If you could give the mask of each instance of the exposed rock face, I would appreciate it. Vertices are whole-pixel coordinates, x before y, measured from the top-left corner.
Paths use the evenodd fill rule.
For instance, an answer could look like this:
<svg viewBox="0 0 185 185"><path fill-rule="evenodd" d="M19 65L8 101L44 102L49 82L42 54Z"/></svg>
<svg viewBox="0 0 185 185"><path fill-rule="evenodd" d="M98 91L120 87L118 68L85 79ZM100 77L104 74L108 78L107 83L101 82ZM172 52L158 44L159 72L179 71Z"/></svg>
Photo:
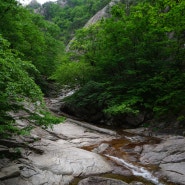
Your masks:
<svg viewBox="0 0 185 185"><path fill-rule="evenodd" d="M101 133L92 130L88 128L77 125L66 119L66 122L58 125L54 125L53 129L44 130L41 128L37 127L31 131L30 139L27 137L19 137L15 138L15 141L9 141L9 147L16 147L18 146L22 156L16 164L12 164L8 159L0 160L0 185L40 185L44 184L53 185L68 185L75 177L80 176L86 176L110 172L112 171L112 169L108 162L102 157L95 153L91 152L78 148L79 147L91 145L96 143L97 144L103 141L107 141L112 140L114 136ZM3 145L0 148L2 152L4 151L8 152L9 149ZM107 129L101 131L107 132ZM1 144L6 143L1 141ZM27 144L24 143L27 141Z"/></svg>
<svg viewBox="0 0 185 185"><path fill-rule="evenodd" d="M164 176L166 176L173 182L184 185L185 183L185 138L181 136L174 136L172 137L166 138L163 142L157 145L144 145L141 157L140 159L142 163L147 164L158 164L161 168L161 170Z"/></svg>
<svg viewBox="0 0 185 185"><path fill-rule="evenodd" d="M185 138L181 136L157 136L160 138L155 142L146 142L150 139L144 132L150 132L150 130L142 129L137 129L125 130L128 132L138 134L136 135L129 135L129 138L125 133L126 142L116 143L115 149L119 146L119 150L115 150L112 140L120 140L116 132L107 129L99 128L87 123L67 119L63 124L54 125L53 128L45 130L39 127L35 127L31 132L31 136L21 136L6 140L0 139L0 156L5 153L11 157L9 161L7 158L0 159L0 185L41 185L45 184L50 185L69 185L75 177L93 176L105 173L115 172L121 175L131 175L127 168L125 172L124 168L114 166L105 158L99 155L112 151L112 155L120 152L124 152L119 157L123 155L126 161L138 162L139 155L141 164L155 164L161 168L160 174L176 184L185 185ZM96 177L90 177L79 182L79 185L107 184L114 185L127 185L127 183L118 180ZM11 115L17 120L17 124L21 127L28 126L21 118L24 112L19 112L15 115ZM16 150L18 149L19 159L12 162ZM81 149L90 147L90 150L94 148L93 152L91 152ZM139 182L133 182L129 185L143 185ZM54 104L59 102L53 100L51 104L54 106ZM135 153L137 156L132 158L131 153ZM157 141L162 139L161 144ZM31 112L32 108L28 106L31 110L28 111Z"/></svg>
<svg viewBox="0 0 185 185"><path fill-rule="evenodd" d="M96 148L92 150L93 152L98 153L103 153L109 146L109 144L105 143L103 143Z"/></svg>
<svg viewBox="0 0 185 185"><path fill-rule="evenodd" d="M76 90L67 89L63 89L60 91L60 95L58 97L52 98L45 98L45 102L46 102L48 108L53 112L58 114L60 113L60 109L62 100L63 99L68 96L72 95L75 91ZM56 97L56 94L55 95Z"/></svg>
<svg viewBox="0 0 185 185"><path fill-rule="evenodd" d="M13 163L12 161L5 158L0 160L0 185L41 185L45 184L50 185L69 185L75 177L89 177L80 181L78 185L97 185L128 185L125 182L113 179L98 177L94 176L104 173L110 173L113 169L115 173L117 171L107 160L97 153L101 154L112 151L112 154L121 152L120 147L122 147L125 155L125 160L132 161L129 154L135 152L138 156L141 155L140 160L143 164L157 164L161 169L160 174L176 184L185 185L185 138L181 136L169 136L171 137L163 136L163 142L158 144L146 145L145 143L147 136L144 141L142 136L132 135L129 143L134 147L131 148L126 144L124 149L121 143L116 143L119 147L119 151L113 150L112 140L118 138L115 132L105 129L95 127L91 125L84 126L84 123L67 119L64 124L54 125L52 129L43 130L42 128L37 127L31 131L31 136L24 136L16 137L11 140L0 140L0 152L6 152L13 155L13 149L18 148L21 155L21 157ZM92 146L97 148L90 152L79 148ZM142 185L142 182L133 182L129 185ZM139 142L144 144L138 146L134 144ZM135 132L140 134L141 130ZM133 161L136 162L135 158Z"/></svg>
<svg viewBox="0 0 185 185"><path fill-rule="evenodd" d="M145 185L141 182L137 182L133 181L135 182L132 182L128 185Z"/></svg>
<svg viewBox="0 0 185 185"><path fill-rule="evenodd" d="M95 14L85 25L85 27L87 27L95 23L103 18L106 18L110 16L110 11L111 7L115 5L116 4L122 0L112 0L111 2L102 9Z"/></svg>
<svg viewBox="0 0 185 185"><path fill-rule="evenodd" d="M92 176L93 177L89 177L82 180L77 184L80 185L144 185L144 184L140 182L136 182L134 181L129 184L120 180L110 179L112 178L106 178L102 177Z"/></svg>
<svg viewBox="0 0 185 185"><path fill-rule="evenodd" d="M120 2L122 0L112 0L111 2L102 9L95 14L85 25L84 27L87 27L93 24L95 24L95 23L103 18L111 17L110 16L110 11L111 7ZM66 49L67 53L70 49L70 47L72 43L75 39L76 38L73 38L66 47Z"/></svg>
<svg viewBox="0 0 185 185"><path fill-rule="evenodd" d="M0 175L0 179L3 179L16 177L20 175L20 169L21 165L19 164L13 164L9 166L2 169Z"/></svg>
<svg viewBox="0 0 185 185"><path fill-rule="evenodd" d="M85 179L84 179L79 182L78 185L128 185L128 184L122 181L108 178L96 177L90 177Z"/></svg>
<svg viewBox="0 0 185 185"><path fill-rule="evenodd" d="M111 172L111 168L107 162L99 155L83 150L74 147L64 148L60 147L60 146L57 142L58 146L62 149L53 149L45 154L41 156L39 155L30 155L29 158L39 169L49 171L57 175L69 175L74 177L78 176L91 175L101 173Z"/></svg>

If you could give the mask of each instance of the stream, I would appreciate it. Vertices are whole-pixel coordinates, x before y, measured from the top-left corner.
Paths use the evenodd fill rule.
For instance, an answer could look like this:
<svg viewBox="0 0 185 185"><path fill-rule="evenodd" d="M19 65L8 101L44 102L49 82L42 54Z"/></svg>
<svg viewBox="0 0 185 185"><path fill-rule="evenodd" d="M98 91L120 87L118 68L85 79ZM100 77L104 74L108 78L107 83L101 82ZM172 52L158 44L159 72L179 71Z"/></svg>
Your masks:
<svg viewBox="0 0 185 185"><path fill-rule="evenodd" d="M129 163L122 159L112 156L106 155L108 157L114 161L118 162L117 163L122 165L130 170L132 171L130 172L134 173L132 174L136 176L140 176L142 177L150 182L154 183L156 185L165 185L162 183L160 183L158 178L153 175L152 174L152 173L142 167L136 166L130 163Z"/></svg>
<svg viewBox="0 0 185 185"><path fill-rule="evenodd" d="M184 176L182 172L184 168L184 159L185 155L184 142L184 138L178 137L168 143L168 135L167 140L163 138L159 137L147 136L142 133L142 131L139 133L133 133L128 131L122 130L115 130L109 128L111 133L116 131L117 135L114 139L102 141L94 144L82 146L80 147L81 149L96 153L100 155L107 161L108 161L113 169L111 173L97 174L97 176L121 180L127 183L136 182L140 182L142 183L137 185L174 185L183 184L180 179L184 180ZM168 173L180 174L179 179L180 183L174 183L167 177L163 175L165 174L160 172L161 164L169 164L170 168L165 169ZM141 156L148 152L150 153L155 152L154 158L162 156L163 154L163 149L167 154L166 156L160 159L158 163L152 162L146 158L147 161L141 162ZM89 176L86 176L75 177L71 185L77 185L79 181ZM170 164L180 165L181 170L179 173L177 168L176 171L173 171L173 165ZM161 144L161 148L159 151L155 149L155 146L159 146L161 142L166 142L163 147L163 144ZM167 158L170 156L172 161L163 162L161 163L162 160ZM82 127L86 126L78 120L73 122L79 122ZM179 143L179 148L175 149L176 142ZM89 124L90 130L94 131L94 128L91 128L91 124ZM149 146L149 151L145 151L147 147L145 146ZM100 130L105 128L98 128L99 132ZM178 154L182 160L178 158ZM174 181L179 181L174 178L176 180ZM175 159L174 161L173 156Z"/></svg>
<svg viewBox="0 0 185 185"><path fill-rule="evenodd" d="M151 136L150 131L145 128L131 129L125 130L121 129L117 130L110 128L109 129L71 118L67 118L63 123L55 124L50 128L43 128L37 125L31 130L29 135L21 136L15 136L10 139L4 139L0 140L0 154L4 154L0 156L0 185L185 185L185 137L178 135L165 135L157 133ZM47 107L57 115L60 116L61 99L64 97L46 99ZM20 119L20 117L27 116L27 112L21 111L15 113L16 123L20 128L28 126L27 119ZM3 157L5 153L7 157Z"/></svg>
<svg viewBox="0 0 185 185"><path fill-rule="evenodd" d="M161 176L159 172L159 166L150 164L144 165L139 161L140 154L142 150L143 145L150 144L156 144L160 143L160 139L154 137L148 136L142 136L128 133L129 132L124 132L119 133L120 137L118 139L114 139L111 141L102 142L102 143L98 145L94 145L86 147L81 148L90 151L95 151L101 155L107 159L110 162L114 169L112 173L107 174L103 174L100 176L121 180L125 182L130 183L134 181L137 182L141 182L145 185L176 185L176 183L168 182L168 180ZM77 182L82 179L77 178L72 184L73 185L77 185ZM101 149L101 145L102 147L104 149ZM97 148L99 151L97 152Z"/></svg>

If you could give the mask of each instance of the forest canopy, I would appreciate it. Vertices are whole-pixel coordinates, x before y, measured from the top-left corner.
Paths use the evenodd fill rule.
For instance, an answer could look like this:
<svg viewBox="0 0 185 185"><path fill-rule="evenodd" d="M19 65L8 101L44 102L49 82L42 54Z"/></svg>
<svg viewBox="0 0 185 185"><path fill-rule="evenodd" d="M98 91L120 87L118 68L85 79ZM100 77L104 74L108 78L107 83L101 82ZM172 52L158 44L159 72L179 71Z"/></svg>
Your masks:
<svg viewBox="0 0 185 185"><path fill-rule="evenodd" d="M97 1L91 0L68 0L66 6L61 6L61 4L48 2L41 6L33 6L23 7L15 0L0 0L0 89L0 102L1 106L0 113L0 132L8 131L12 131L12 120L7 113L11 110L17 110L19 102L30 100L35 103L43 100L43 93L47 94L48 90L49 80L54 80L62 85L66 85L80 89L65 101L80 110L85 109L89 106L95 106L96 110L109 117L122 118L126 115L131 115L146 114L146 119L157 118L164 119L173 115L178 120L185 120L185 98L184 94L185 90L185 26L184 18L185 6L185 1L181 0L158 0L154 1L144 0L121 1L116 5L112 7L110 17L102 20L90 26L79 29L98 11L110 2L110 0ZM69 52L65 52L65 47L73 36L75 36L71 43Z"/></svg>
<svg viewBox="0 0 185 185"><path fill-rule="evenodd" d="M72 66L72 72L74 68L76 73L70 73L71 78L73 78L72 82L76 82L76 85L81 86L80 90L70 98L67 99L68 103L78 106L78 108L83 108L84 106L91 105L94 98L105 114L120 117L129 114L137 115L144 112L150 115L148 119L152 117L163 118L173 114L178 119L184 119L185 102L185 98L184 94L185 90L185 49L184 45L185 41L185 24L184 19L185 5L185 1L181 0L177 1L173 0L158 0L154 1L141 1L132 5L127 2L127 4L121 3L112 7L112 17L101 21L89 27L86 27L78 31L71 46L70 60L67 65ZM65 73L61 73L61 68L67 68L66 64L64 61L59 67L53 78L63 83L68 77ZM84 77L80 79L77 78L77 73ZM84 66L79 69L79 65Z"/></svg>
<svg viewBox="0 0 185 185"><path fill-rule="evenodd" d="M27 6L29 7L28 8L36 10L39 13L43 15L45 19L56 24L60 29L61 30L60 39L67 45L71 38L72 39L74 35L76 30L83 27L90 18L110 2L110 0L68 0L64 2L59 0L55 3L51 2L47 2L37 8L31 4ZM39 4L34 4L37 5Z"/></svg>
<svg viewBox="0 0 185 185"><path fill-rule="evenodd" d="M75 30L83 26L90 17L104 6L109 0L98 1L88 0L68 0L66 6L61 6L60 1L58 3L48 2L42 5L42 6L34 1L26 7L24 7L16 0L0 0L0 70L0 106L0 133L9 134L12 132L20 132L20 130L14 127L13 119L9 114L10 111L18 111L24 108L20 105L25 102L29 102L36 105L39 101L44 108L43 100L43 96L49 94L48 92L51 86L54 87L49 83L54 83L49 78L58 67L63 59L67 58L64 53L65 51L65 45L69 39L73 37ZM32 117L37 117L37 124L47 124L50 122L57 122L58 120L54 118L46 112L44 113L45 118L39 118L38 114ZM80 63L78 68L82 69L83 65ZM66 68L61 71L64 73ZM70 73L70 70L65 72Z"/></svg>
<svg viewBox="0 0 185 185"><path fill-rule="evenodd" d="M47 21L41 16L36 14L30 13L30 11L21 6L16 0L0 0L0 75L0 134L4 134L13 132L17 132L21 131L13 126L13 120L9 113L11 111L17 111L23 108L20 102L31 102L35 104L38 102L43 105L43 93L42 93L44 81L42 80L48 78L56 68L57 58L62 49L64 49L64 44L58 39L60 30L56 24Z"/></svg>

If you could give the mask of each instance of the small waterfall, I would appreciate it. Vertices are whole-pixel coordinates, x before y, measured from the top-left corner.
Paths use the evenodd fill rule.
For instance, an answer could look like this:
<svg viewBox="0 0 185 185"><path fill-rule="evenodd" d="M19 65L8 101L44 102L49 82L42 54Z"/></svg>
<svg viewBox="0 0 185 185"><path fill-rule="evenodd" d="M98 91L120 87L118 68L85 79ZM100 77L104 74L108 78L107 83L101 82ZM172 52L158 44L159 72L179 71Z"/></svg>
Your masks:
<svg viewBox="0 0 185 185"><path fill-rule="evenodd" d="M64 99L66 97L70 96L75 93L76 90L70 90L69 92L65 92L60 95L59 98L60 99Z"/></svg>
<svg viewBox="0 0 185 185"><path fill-rule="evenodd" d="M138 176L140 176L155 184L156 185L165 185L161 183L160 183L158 179L159 178L154 177L150 172L142 167L134 166L133 164L129 163L124 160L113 156L108 155L104 155L106 156L113 160L122 164L130 170L132 171L133 175Z"/></svg>

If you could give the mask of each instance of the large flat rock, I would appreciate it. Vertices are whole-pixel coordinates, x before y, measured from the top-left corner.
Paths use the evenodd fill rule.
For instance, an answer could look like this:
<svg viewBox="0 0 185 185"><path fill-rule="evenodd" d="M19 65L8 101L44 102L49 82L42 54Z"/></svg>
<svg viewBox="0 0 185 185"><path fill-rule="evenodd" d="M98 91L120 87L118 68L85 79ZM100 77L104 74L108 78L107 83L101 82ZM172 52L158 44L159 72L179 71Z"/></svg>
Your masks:
<svg viewBox="0 0 185 185"><path fill-rule="evenodd" d="M95 177L91 177L84 179L79 182L78 185L128 185L128 184L120 180L111 179L111 178Z"/></svg>
<svg viewBox="0 0 185 185"><path fill-rule="evenodd" d="M84 123L70 119L68 119L62 124L54 125L53 128L48 130L49 132L54 134L58 136L56 137L63 138L73 144L77 147L89 146L90 145L98 144L104 141L109 141L117 137L117 136L116 132L106 129L96 127L87 123Z"/></svg>
<svg viewBox="0 0 185 185"><path fill-rule="evenodd" d="M140 160L143 164L158 164L161 169L161 173L165 176L167 176L169 180L175 183L184 185L185 183L185 138L181 136L171 136L169 137L159 144L153 145L144 145Z"/></svg>
<svg viewBox="0 0 185 185"><path fill-rule="evenodd" d="M94 175L113 171L107 160L98 154L81 149L78 147L88 146L94 144L98 144L104 141L111 140L116 137L105 133L110 131L105 129L105 132L99 132L90 128L75 124L76 123L68 120L64 123L54 125L52 129L45 130L39 127L35 127L31 132L32 142L29 142L29 138L20 138L14 139L17 141L21 140L22 142L27 141L28 147L21 149L21 153L23 157L19 162L21 167L20 169L18 164L13 166L8 164L0 169L0 179L1 184L6 185L41 185L45 184L52 185L69 185L74 178L74 177L83 176ZM4 151L9 149L5 147L1 147Z"/></svg>
<svg viewBox="0 0 185 185"><path fill-rule="evenodd" d="M184 185L185 183L185 162L182 162L178 163L173 163L161 164L160 166L162 170L164 175L168 177L168 179L172 181L173 182L178 183Z"/></svg>
<svg viewBox="0 0 185 185"><path fill-rule="evenodd" d="M82 126L66 121L65 123L54 125L53 128L48 130L48 132L42 131L39 127L32 131L32 134L40 137L41 139L31 145L32 147L40 149L44 151L43 155L32 153L28 156L28 158L34 166L35 166L40 170L44 171L48 171L56 175L62 175L75 177L78 176L99 174L108 172L112 171L112 169L108 162L102 157L100 155L78 148L84 146L101 143L102 141L106 141L110 140L114 138L113 136L97 132L97 131L90 130ZM51 139L51 135L59 138L56 141ZM65 139L59 139L63 137Z"/></svg>
<svg viewBox="0 0 185 185"><path fill-rule="evenodd" d="M12 164L9 166L5 167L0 170L0 180L6 179L9 178L15 177L20 175L20 169L21 165L19 164Z"/></svg>
<svg viewBox="0 0 185 185"><path fill-rule="evenodd" d="M108 163L101 156L94 153L73 147L69 148L67 148L60 150L61 149L56 149L46 153L47 154L39 155L30 155L29 158L33 163L36 166L40 169L50 171L54 174L59 175L66 175L79 176L96 174L110 172L112 169Z"/></svg>

